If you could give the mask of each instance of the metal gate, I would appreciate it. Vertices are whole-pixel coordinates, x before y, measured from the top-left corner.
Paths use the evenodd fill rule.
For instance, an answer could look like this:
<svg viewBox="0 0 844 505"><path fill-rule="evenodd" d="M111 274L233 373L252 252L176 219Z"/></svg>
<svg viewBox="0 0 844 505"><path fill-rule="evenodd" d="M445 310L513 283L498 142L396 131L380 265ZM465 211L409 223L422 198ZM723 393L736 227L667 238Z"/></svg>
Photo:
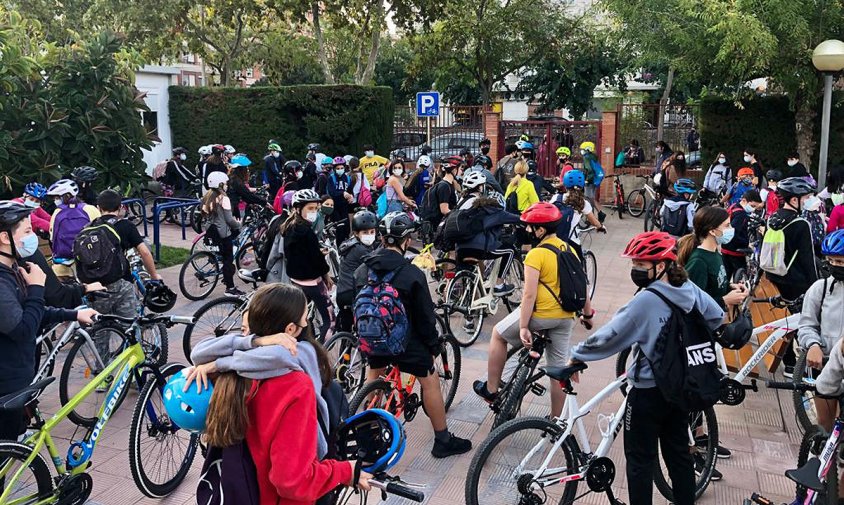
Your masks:
<svg viewBox="0 0 844 505"><path fill-rule="evenodd" d="M657 125L660 112L660 104L619 104L617 108L618 113L616 131L616 153L627 150L635 140L642 149L645 158L638 165L645 166L653 166L656 160L655 144L659 140L663 140L675 151L684 151L687 155L687 163L690 167L700 165L700 160L699 139L697 149L689 149L689 134L692 128L696 128L699 114L699 105L665 105L664 110L664 125L662 139L658 138L658 130Z"/></svg>
<svg viewBox="0 0 844 505"><path fill-rule="evenodd" d="M468 147L473 153L477 153L479 141L484 137L483 126L483 106L441 105L439 117L430 118L430 138L427 118L416 118L415 103L407 107L397 107L394 119L394 129L391 151L404 150L409 159L415 160L419 156L422 144L429 144L432 149L432 157L436 160L444 156L457 155L463 147Z"/></svg>
<svg viewBox="0 0 844 505"><path fill-rule="evenodd" d="M582 142L589 141L594 142L596 146L596 154L600 159L601 147L601 121L504 121L500 122L499 144L498 148L499 158L504 155L505 145L516 143L522 135L527 135L533 144L536 151L536 158L539 173L544 177L548 178L557 176L556 163L556 148L563 146L570 147L575 165L579 166L582 161L579 151L579 147Z"/></svg>

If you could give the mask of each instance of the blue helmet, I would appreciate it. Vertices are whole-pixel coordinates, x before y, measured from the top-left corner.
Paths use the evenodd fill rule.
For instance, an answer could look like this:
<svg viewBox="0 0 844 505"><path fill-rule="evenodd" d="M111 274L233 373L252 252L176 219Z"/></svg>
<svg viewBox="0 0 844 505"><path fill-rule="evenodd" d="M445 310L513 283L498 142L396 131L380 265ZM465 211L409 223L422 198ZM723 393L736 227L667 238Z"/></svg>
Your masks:
<svg viewBox="0 0 844 505"><path fill-rule="evenodd" d="M530 142L528 141L524 141L522 144L520 149L524 151L525 150L532 150L534 149L534 145Z"/></svg>
<svg viewBox="0 0 844 505"><path fill-rule="evenodd" d="M585 187L585 175L579 170L570 170L563 176L563 185L567 188L572 188L577 187L581 189Z"/></svg>
<svg viewBox="0 0 844 505"><path fill-rule="evenodd" d="M696 184L693 180L686 178L681 178L676 181L673 186L675 191L679 194L694 194L697 190Z"/></svg>
<svg viewBox="0 0 844 505"><path fill-rule="evenodd" d="M236 166L248 166L252 164L251 160L247 156L243 154L238 154L230 159L230 164Z"/></svg>
<svg viewBox="0 0 844 505"><path fill-rule="evenodd" d="M41 184L36 182L31 182L26 185L24 189L24 194L31 196L40 200L45 198L47 194L47 188Z"/></svg>
<svg viewBox="0 0 844 505"><path fill-rule="evenodd" d="M826 256L844 256L844 229L840 229L827 234L822 243L822 254Z"/></svg>
<svg viewBox="0 0 844 505"><path fill-rule="evenodd" d="M321 164L322 165L333 165L335 159L329 156L326 156L322 159Z"/></svg>
<svg viewBox="0 0 844 505"><path fill-rule="evenodd" d="M339 427L337 435L339 454L343 459L354 459L360 461L362 470L374 474L385 472L398 463L402 456L406 445L406 435L402 424L390 413L381 409L370 409L347 418Z"/></svg>
<svg viewBox="0 0 844 505"><path fill-rule="evenodd" d="M187 375L186 368L169 378L162 392L163 404L168 415L173 422L181 428L191 432L199 433L205 430L206 424L206 416L213 391L213 386L209 385L208 389L197 392L196 384L191 384L187 391L183 391Z"/></svg>

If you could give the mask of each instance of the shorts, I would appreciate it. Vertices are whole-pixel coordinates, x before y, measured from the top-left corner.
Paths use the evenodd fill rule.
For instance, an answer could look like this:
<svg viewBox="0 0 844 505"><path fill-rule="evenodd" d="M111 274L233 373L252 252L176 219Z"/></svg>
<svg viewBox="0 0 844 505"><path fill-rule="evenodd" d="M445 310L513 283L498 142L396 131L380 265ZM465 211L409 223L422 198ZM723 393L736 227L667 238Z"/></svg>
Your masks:
<svg viewBox="0 0 844 505"><path fill-rule="evenodd" d="M411 337L408 342L406 349L402 354L394 356L372 356L368 357L369 364L371 369L382 369L390 365L398 367L401 372L408 373L417 377L425 377L435 371L433 357L427 347L417 340Z"/></svg>
<svg viewBox="0 0 844 505"><path fill-rule="evenodd" d="M575 322L575 318L562 318L542 319L532 317L529 323L529 329L538 332L546 331L551 341L547 345L544 353L546 366L564 366L568 363L570 352L571 336ZM522 345L519 335L519 309L517 308L495 325L495 329L507 343L516 347L521 347Z"/></svg>
<svg viewBox="0 0 844 505"><path fill-rule="evenodd" d="M841 341L839 340L834 345L829 356L829 360L824 366L820 374L816 380L816 389L818 394L823 396L836 397L841 396L844 392L844 355L841 350Z"/></svg>
<svg viewBox="0 0 844 505"><path fill-rule="evenodd" d="M595 184L588 183L586 184L585 185L584 192L584 196L590 200L594 200L596 195L596 188Z"/></svg>

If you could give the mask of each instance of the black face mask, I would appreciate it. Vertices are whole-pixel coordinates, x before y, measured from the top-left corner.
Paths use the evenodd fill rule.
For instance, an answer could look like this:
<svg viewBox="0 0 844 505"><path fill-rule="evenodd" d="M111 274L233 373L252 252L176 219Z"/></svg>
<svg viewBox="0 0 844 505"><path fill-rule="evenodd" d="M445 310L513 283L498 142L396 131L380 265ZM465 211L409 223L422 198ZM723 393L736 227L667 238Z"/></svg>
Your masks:
<svg viewBox="0 0 844 505"><path fill-rule="evenodd" d="M831 275L836 281L844 282L844 266L840 266L828 265L829 269L830 269Z"/></svg>
<svg viewBox="0 0 844 505"><path fill-rule="evenodd" d="M536 229L532 229L529 233L529 238L531 246L534 247L538 246L541 241L545 238L545 234L541 237L537 237L535 233Z"/></svg>
<svg viewBox="0 0 844 505"><path fill-rule="evenodd" d="M483 146L482 148L481 146L481 153L485 155L489 153L490 149L491 148L487 146Z"/></svg>
<svg viewBox="0 0 844 505"><path fill-rule="evenodd" d="M655 267L644 269L633 267L631 270L631 279L636 286L640 288L646 288L657 279L651 276L651 271L655 271Z"/></svg>

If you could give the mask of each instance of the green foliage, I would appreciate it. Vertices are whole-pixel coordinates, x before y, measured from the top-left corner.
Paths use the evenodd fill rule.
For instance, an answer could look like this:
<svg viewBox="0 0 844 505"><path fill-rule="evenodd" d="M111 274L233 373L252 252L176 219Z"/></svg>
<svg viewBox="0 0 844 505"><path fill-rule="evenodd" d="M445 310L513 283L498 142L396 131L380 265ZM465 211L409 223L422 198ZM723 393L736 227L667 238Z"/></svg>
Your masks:
<svg viewBox="0 0 844 505"><path fill-rule="evenodd" d="M305 84L324 84L324 77L318 62L316 42L311 38L297 34L292 34L281 31L275 31L266 35L256 49L254 54L257 60L262 62L261 68L265 78L261 85L280 86L285 86Z"/></svg>
<svg viewBox="0 0 844 505"><path fill-rule="evenodd" d="M156 265L158 269L161 269L177 265L183 265L190 255L190 249L161 245L160 248L160 256Z"/></svg>
<svg viewBox="0 0 844 505"><path fill-rule="evenodd" d="M365 87L349 85L309 86L234 88L193 88L176 86L170 88L170 119L174 145L184 146L191 152L208 143L224 143L234 145L256 162L265 154L268 138L279 139L288 159L302 158L309 142L320 142L325 154L338 155L360 153L363 144L374 143L377 152L388 152L391 144L394 107L391 89L384 87Z"/></svg>

